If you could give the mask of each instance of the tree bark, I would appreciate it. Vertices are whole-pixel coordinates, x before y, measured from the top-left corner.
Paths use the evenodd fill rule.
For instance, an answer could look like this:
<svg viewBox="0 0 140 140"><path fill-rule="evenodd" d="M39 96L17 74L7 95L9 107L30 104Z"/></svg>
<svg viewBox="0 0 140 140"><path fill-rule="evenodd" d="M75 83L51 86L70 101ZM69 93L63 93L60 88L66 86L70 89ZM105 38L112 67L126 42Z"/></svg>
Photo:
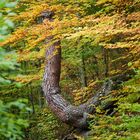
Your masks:
<svg viewBox="0 0 140 140"><path fill-rule="evenodd" d="M81 72L81 82L83 87L87 87L87 82L86 69L85 63L84 52L85 54L84 46L82 46L82 50L81 59L81 68L80 66Z"/></svg>
<svg viewBox="0 0 140 140"><path fill-rule="evenodd" d="M110 80L104 83L102 87L90 100L83 104L79 106L76 106L72 105L67 101L60 95L61 92L59 84L60 79L61 65L61 52L60 41L57 41L47 49L46 56L46 64L44 76L43 81L43 85L42 85L46 100L48 104L48 105L51 109L58 117L60 120L75 127L81 128L85 128L89 125L87 124L88 118L88 114L94 113L96 109L96 105L97 107L101 102L101 98L99 97L107 95L111 90L112 86L112 81Z"/></svg>
<svg viewBox="0 0 140 140"><path fill-rule="evenodd" d="M103 48L103 54L105 67L105 77L108 77L109 73L108 74L109 70L109 62L108 58L109 60L108 51L106 48Z"/></svg>

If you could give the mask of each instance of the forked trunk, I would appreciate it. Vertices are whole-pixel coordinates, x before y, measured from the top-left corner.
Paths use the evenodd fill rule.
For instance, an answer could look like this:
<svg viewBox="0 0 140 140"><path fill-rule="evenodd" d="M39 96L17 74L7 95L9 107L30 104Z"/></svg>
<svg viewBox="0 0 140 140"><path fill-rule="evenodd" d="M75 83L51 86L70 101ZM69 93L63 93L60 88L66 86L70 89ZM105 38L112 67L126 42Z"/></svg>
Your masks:
<svg viewBox="0 0 140 140"><path fill-rule="evenodd" d="M93 98L91 98L88 102L83 104L79 106L76 106L72 105L63 98L60 93L61 93L60 86L59 86L61 67L61 50L60 43L61 42L57 41L47 49L46 56L46 64L43 82L43 89L45 96L47 102L52 111L57 115L59 119L66 123L70 124L76 127L83 128L87 127L87 124L88 114L96 112L95 111L95 107L100 104L100 97L105 95L109 93L111 89L111 85L112 83L111 81L105 82L103 86L100 91L95 94Z"/></svg>
<svg viewBox="0 0 140 140"><path fill-rule="evenodd" d="M46 100L48 104L48 105L51 109L58 117L60 120L75 127L82 128L87 128L88 114L92 114L95 113L97 105L98 106L99 106L103 99L102 97L108 95L114 86L116 83L116 85L120 83L121 83L122 79L125 80L126 80L130 77L125 74L125 73L121 75L111 78L111 80L106 81L97 93L93 95L94 96L85 103L81 105L77 106L72 105L61 96L61 90L59 85L61 69L61 50L60 41L57 41L54 43L47 49L46 54L46 64L44 76L42 85ZM48 11L48 12L43 13L44 16L51 22L53 22L52 15L55 15L53 14L45 14L45 13L52 13ZM47 42L49 43L52 39L54 37L50 37ZM104 109L106 108L105 106Z"/></svg>

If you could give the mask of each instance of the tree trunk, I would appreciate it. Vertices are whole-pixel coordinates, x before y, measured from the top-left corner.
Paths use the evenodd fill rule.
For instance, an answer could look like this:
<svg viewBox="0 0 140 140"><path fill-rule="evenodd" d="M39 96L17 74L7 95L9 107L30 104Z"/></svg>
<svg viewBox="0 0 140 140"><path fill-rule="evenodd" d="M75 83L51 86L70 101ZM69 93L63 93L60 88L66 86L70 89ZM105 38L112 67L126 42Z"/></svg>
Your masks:
<svg viewBox="0 0 140 140"><path fill-rule="evenodd" d="M44 76L43 81L43 85L42 85L46 100L48 104L48 105L55 114L64 122L72 125L75 127L82 128L86 128L87 126L88 113L89 114L94 113L95 111L95 107L99 105L101 101L100 98L100 97L105 95L109 93L111 90L111 88L112 82L110 81L104 83L103 86L100 91L95 94L88 102L83 104L79 106L74 106L72 105L64 99L63 98L60 94L61 92L59 84L60 79L61 63L61 52L60 41L57 41L47 49L46 56L46 64Z"/></svg>
<svg viewBox="0 0 140 140"><path fill-rule="evenodd" d="M84 55L85 51L84 50L84 46L82 46L82 50L81 59L81 64L80 69L81 75L80 73L81 79L81 83L83 87L87 87L87 80L86 71L85 60Z"/></svg>
<svg viewBox="0 0 140 140"><path fill-rule="evenodd" d="M110 78L112 80L107 80L96 94L95 93L91 99L90 99L85 103L78 106L76 106L72 105L63 98L60 93L61 93L60 86L59 86L61 67L61 50L60 41L57 41L54 43L47 49L46 54L46 64L45 69L42 86L45 97L48 104L48 105L60 120L75 127L82 128L87 128L88 124L87 122L89 117L88 118L88 114L92 114L96 112L96 107L100 105L103 99L102 96L105 96L109 94L112 89L116 88L118 84L119 84L123 81L127 80L131 77L129 73L135 74L134 73L133 71L127 72L128 71L125 72L121 75ZM47 12L41 13L51 22L53 22L53 18L51 17L55 14L54 13L49 11L45 11ZM108 62L109 61L105 60L106 68L106 77L108 74ZM49 37L48 40L48 44L53 38L53 37ZM109 104L110 106L110 101Z"/></svg>
<svg viewBox="0 0 140 140"><path fill-rule="evenodd" d="M61 96L61 90L59 85L61 68L61 50L60 41L57 41L54 43L47 49L46 54L46 61L45 72L44 74L42 87L44 92L46 101L47 101L48 105L51 109L56 115L60 120L75 127L82 128L87 128L88 124L87 122L89 118L88 115L88 114L92 114L96 112L96 107L100 105L103 99L102 97L108 95L116 83L117 84L121 82L122 78L125 79L125 80L129 78L126 75L126 74L119 76L118 76L111 78L112 80L107 80L107 81L103 83L103 85L97 93L93 95L94 96L85 103L78 106L76 106L72 105ZM54 22L53 21L52 17L49 16L47 17L50 22ZM53 37L49 37L47 43L49 43ZM107 76L108 68L108 67L107 66L106 74ZM45 16L47 15L51 15L49 14L45 14Z"/></svg>
<svg viewBox="0 0 140 140"><path fill-rule="evenodd" d="M108 50L105 48L103 48L103 54L105 67L105 77L108 77L109 73L109 63Z"/></svg>

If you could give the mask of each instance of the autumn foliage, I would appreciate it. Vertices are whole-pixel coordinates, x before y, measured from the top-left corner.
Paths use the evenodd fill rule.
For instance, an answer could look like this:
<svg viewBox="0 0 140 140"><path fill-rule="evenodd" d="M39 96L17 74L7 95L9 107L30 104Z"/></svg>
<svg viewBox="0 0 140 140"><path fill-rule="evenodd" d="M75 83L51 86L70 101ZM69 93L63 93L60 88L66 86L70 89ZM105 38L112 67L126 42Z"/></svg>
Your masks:
<svg viewBox="0 0 140 140"><path fill-rule="evenodd" d="M140 127L136 124L140 124L139 117L140 83L140 37L140 7L139 0L77 0L79 1L71 0L44 0L40 1L34 0L20 0L14 10L17 14L11 18L15 23L16 27L9 37L4 42L0 42L0 46L7 48L10 50L16 50L18 57L18 62L20 63L21 71L16 75L10 77L11 80L21 83L22 86L17 87L4 93L10 94L11 92L17 96L23 96L28 97L32 92L34 100L34 104L38 104L38 98L41 92L41 85L45 64L45 55L46 49L56 41L60 40L62 49L62 57L61 80L62 94L70 101L77 105L87 101L98 89L104 80L110 77L127 73L131 77L128 81L122 82L118 88L111 93L107 100L113 100L117 102L116 105L118 107L117 112L113 117L109 116L101 117L108 113L98 108L97 114L90 116L93 120L90 125L91 130L94 130L89 139L108 139L108 134L110 139L120 139L121 137L125 139L139 139L140 135L134 130L140 130ZM53 18L53 22L47 19L50 13ZM52 37L51 42L47 43L47 39ZM4 88L1 93L3 94L5 90ZM135 74L131 75L132 70ZM25 93L23 91L27 89ZM41 101L43 102L42 96Z"/></svg>

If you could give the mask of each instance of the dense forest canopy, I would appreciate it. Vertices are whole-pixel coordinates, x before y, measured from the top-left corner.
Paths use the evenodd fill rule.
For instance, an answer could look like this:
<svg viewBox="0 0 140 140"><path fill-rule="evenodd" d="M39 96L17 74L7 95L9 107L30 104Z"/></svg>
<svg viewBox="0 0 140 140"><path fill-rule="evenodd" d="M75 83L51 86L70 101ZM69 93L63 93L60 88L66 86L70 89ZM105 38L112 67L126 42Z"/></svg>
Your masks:
<svg viewBox="0 0 140 140"><path fill-rule="evenodd" d="M2 0L0 4L0 68L1 72L0 77L0 94L1 100L0 105L0 115L3 119L0 123L0 137L5 137L1 140L25 139L30 140L56 140L79 139L96 140L100 139L107 140L132 140L139 140L140 136L140 42L140 0L50 0L21 0L16 2L8 0Z"/></svg>

